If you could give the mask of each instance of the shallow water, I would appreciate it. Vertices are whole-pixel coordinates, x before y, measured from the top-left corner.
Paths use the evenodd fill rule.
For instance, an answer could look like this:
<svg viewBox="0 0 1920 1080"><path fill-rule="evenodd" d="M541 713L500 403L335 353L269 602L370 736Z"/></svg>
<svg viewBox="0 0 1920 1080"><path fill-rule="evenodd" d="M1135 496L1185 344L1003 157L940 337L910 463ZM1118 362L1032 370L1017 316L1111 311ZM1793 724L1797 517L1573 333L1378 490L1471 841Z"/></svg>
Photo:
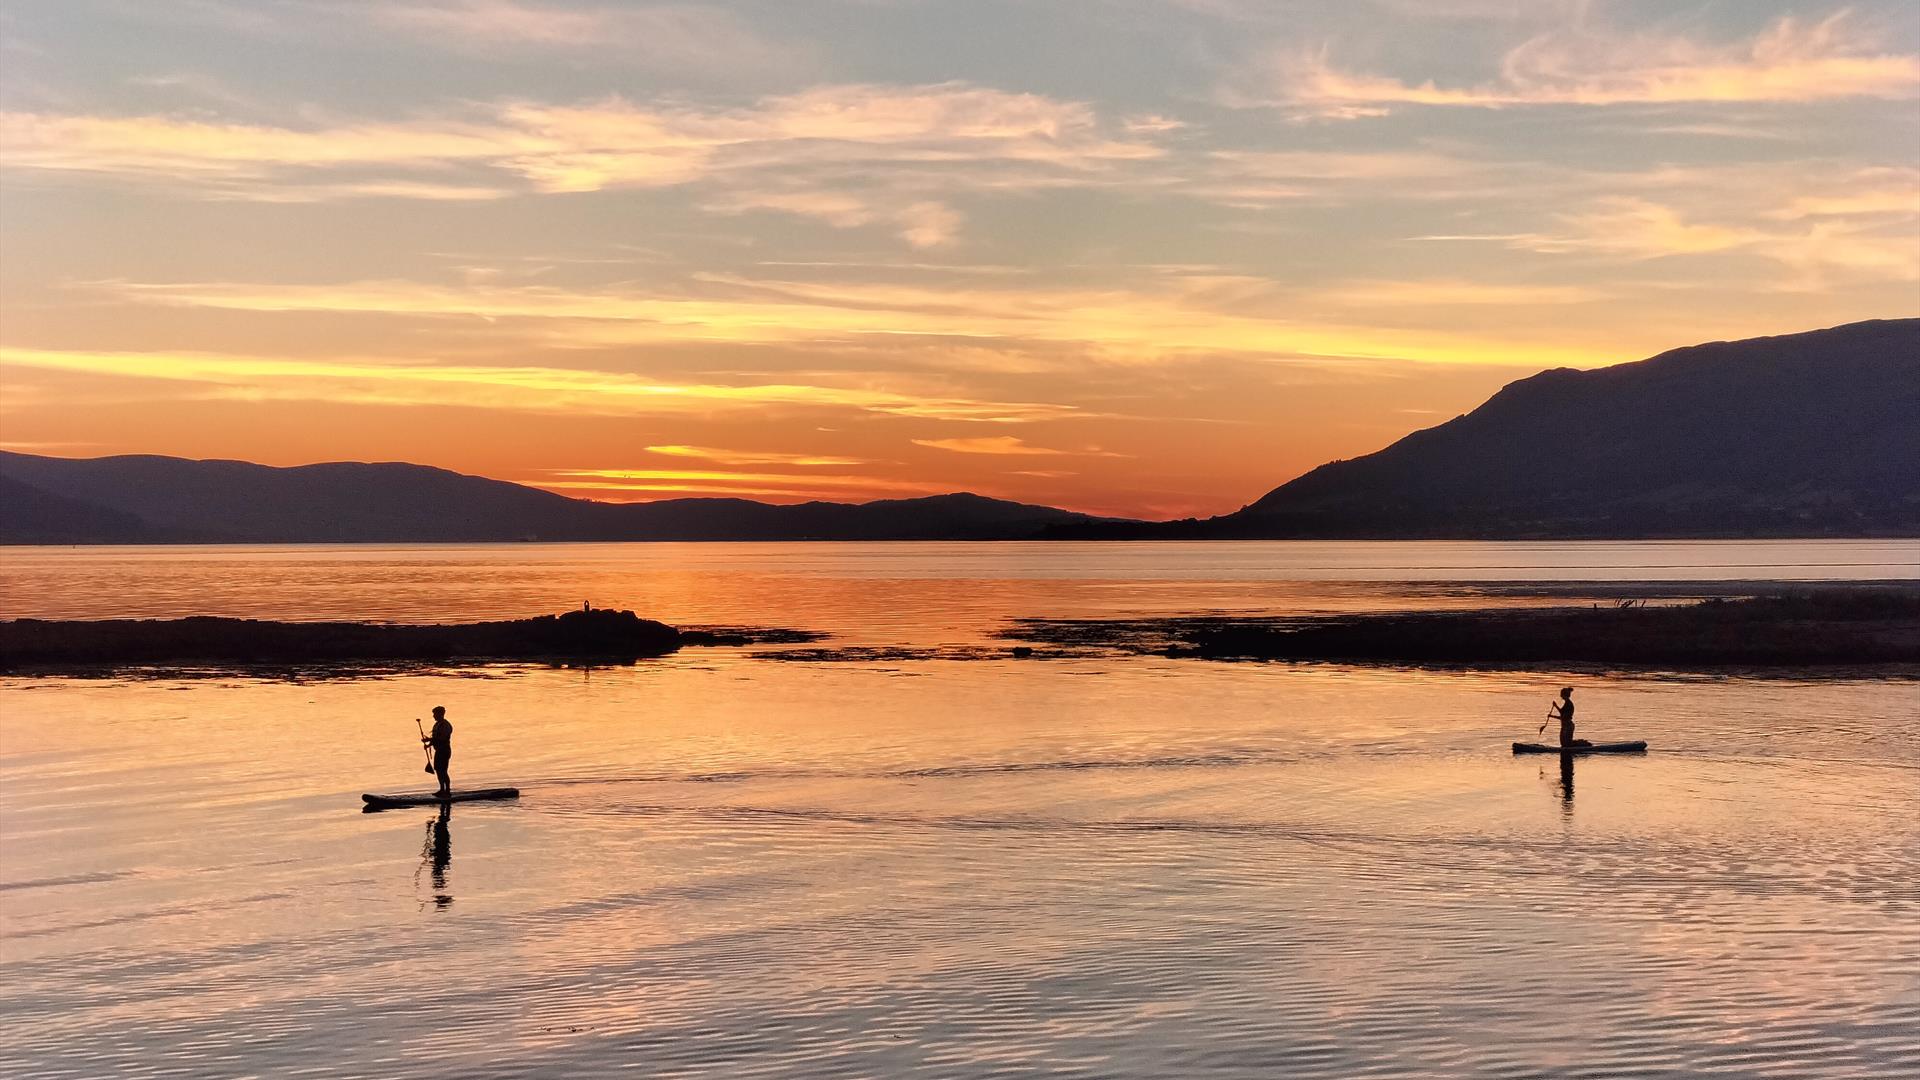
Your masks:
<svg viewBox="0 0 1920 1080"><path fill-rule="evenodd" d="M1920 1073L1920 682L1436 672L1127 658L805 664L715 648L613 670L504 667L362 679L10 679L0 683L0 1015L0 1073L10 1076L1697 1076L1890 1077ZM1420 583L1311 579L1320 552L1158 552L1159 578L1125 584L1136 547L1064 564L1112 571L1069 579L980 545L943 576L934 545L822 545L790 553L710 545L679 570L656 544L636 570L595 546L584 574L626 575L635 607L655 582L685 576L676 620L804 624L877 641L918 626L929 638L980 640L1004 616L1487 603L1486 583L1523 578L1507 550L1464 552ZM100 572L123 553L81 552L51 589L45 549L4 561L8 615L34 602L98 614L174 614L153 597L320 618L375 587L322 588L328 558L403 566L417 607L389 596L389 618L525 611L527 580L597 596L594 583L517 546L456 554L446 578L417 550L182 555L220 566L195 587ZM421 787L413 719L448 704L461 785L520 783L520 802L362 815L358 792ZM1568 678L1580 688L1582 735L1652 740L1649 755L1561 762L1509 755ZM1567 549L1533 577L1643 579L1665 553L1608 547L1614 567ZM1752 557L1696 545L1694 579L1753 578ZM1394 559L1354 566L1408 566L1432 552L1363 544ZM1897 566L1915 544L1867 551ZM769 574L789 584L750 604Z"/></svg>

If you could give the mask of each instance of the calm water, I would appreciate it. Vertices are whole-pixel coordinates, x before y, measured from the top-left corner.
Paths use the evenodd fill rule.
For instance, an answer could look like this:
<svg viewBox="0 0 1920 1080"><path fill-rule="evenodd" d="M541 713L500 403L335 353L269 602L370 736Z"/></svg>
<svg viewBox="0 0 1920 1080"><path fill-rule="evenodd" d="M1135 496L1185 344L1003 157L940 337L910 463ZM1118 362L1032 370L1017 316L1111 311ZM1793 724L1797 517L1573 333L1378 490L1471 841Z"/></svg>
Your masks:
<svg viewBox="0 0 1920 1080"><path fill-rule="evenodd" d="M725 648L593 672L519 667L296 683L246 678L0 680L0 1073L9 1076L1233 1076L1920 1076L1920 682L1431 672L1127 659L792 663ZM1920 544L1625 545L677 545L349 549L18 550L0 554L0 612L57 617L212 613L419 620L553 611L585 599L685 622L803 626L866 642L986 642L1010 617L1349 610L1537 601L1511 583L1665 581L1678 593L1727 579L1920 578ZM457 726L456 780L522 785L520 803L361 815L358 793L422 785L414 720L442 702ZM1506 743L1533 734L1554 688L1578 684L1583 735L1652 739L1651 755L1575 763L1511 758Z"/></svg>
<svg viewBox="0 0 1920 1080"><path fill-rule="evenodd" d="M562 611L586 601L680 624L784 625L830 632L843 641L891 644L970 644L992 636L1014 618L1082 618L1217 612L1326 613L1420 607L1485 607L1546 584L1566 593L1623 582L1657 582L1684 594L1690 584L1719 582L1920 579L1920 541L1774 542L1735 543L1462 543L1458 542L1122 543L525 544L372 546L41 548L0 549L0 616L74 619L219 615L301 620L339 619L408 622L519 617Z"/></svg>

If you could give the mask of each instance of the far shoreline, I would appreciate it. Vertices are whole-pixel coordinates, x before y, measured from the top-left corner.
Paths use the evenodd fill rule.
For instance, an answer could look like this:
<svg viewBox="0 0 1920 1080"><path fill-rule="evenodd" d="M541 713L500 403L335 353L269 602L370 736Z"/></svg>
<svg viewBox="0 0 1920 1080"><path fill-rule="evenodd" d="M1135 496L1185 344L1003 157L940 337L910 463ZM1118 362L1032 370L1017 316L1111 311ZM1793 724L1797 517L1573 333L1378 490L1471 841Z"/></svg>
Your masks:
<svg viewBox="0 0 1920 1080"><path fill-rule="evenodd" d="M295 622L210 616L158 619L57 620L19 619L0 622L0 674L87 674L145 668L298 669L316 672L394 665L466 666L504 662L623 665L665 656L687 647L808 643L821 636L802 630L749 627L674 627L625 610L587 609L523 619L447 624L340 621Z"/></svg>
<svg viewBox="0 0 1920 1080"><path fill-rule="evenodd" d="M1558 670L1585 667L1703 671L1743 668L1778 671L1920 666L1920 584L1862 582L1735 589L1728 583L1590 583L1584 590L1589 606L1535 605L1341 615L1152 617L1137 619L1020 619L999 638L1009 645L948 651L862 646L745 653L746 657L777 661L887 659L1051 659L1140 656L1190 659ZM802 629L675 627L625 611L585 609L527 619L447 624L299 622L214 617L84 620L18 619L0 622L0 674L94 675L142 670L253 669L344 674L387 666L460 668L502 663L549 663L563 666L628 665L691 647L812 644L830 635ZM1506 589L1551 596L1553 589L1488 582L1490 597Z"/></svg>
<svg viewBox="0 0 1920 1080"><path fill-rule="evenodd" d="M1723 594L1684 599L1652 590L1584 607L1566 605L1276 618L1209 617L1132 620L1031 620L1018 639L1051 645L1106 645L1118 650L1177 659L1334 663L1370 666L1453 667L1707 671L1734 669L1818 670L1828 668L1920 665L1920 583L1860 583L1786 588L1776 583L1760 595Z"/></svg>

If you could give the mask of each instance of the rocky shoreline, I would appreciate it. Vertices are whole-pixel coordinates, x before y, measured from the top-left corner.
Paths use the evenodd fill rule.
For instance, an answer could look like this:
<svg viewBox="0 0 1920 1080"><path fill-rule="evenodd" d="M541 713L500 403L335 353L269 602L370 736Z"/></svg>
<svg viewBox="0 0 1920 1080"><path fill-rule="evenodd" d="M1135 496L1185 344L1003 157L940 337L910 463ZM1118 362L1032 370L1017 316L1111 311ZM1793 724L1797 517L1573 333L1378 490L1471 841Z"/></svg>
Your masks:
<svg viewBox="0 0 1920 1080"><path fill-rule="evenodd" d="M1920 587L1843 585L1803 589L1772 596L1620 599L1586 606L1510 607L1443 612L1265 616L1201 615L1130 619L1022 620L1008 636L1058 655L1141 655L1222 660L1262 660L1419 666L1600 667L1684 670L1728 669L1777 670L1920 666Z"/></svg>
<svg viewBox="0 0 1920 1080"><path fill-rule="evenodd" d="M1311 660L1416 665L1475 665L1584 664L1685 669L1920 664L1920 590L1853 590L1651 606L1635 602L1588 608L1513 609L1451 613L1341 617L1286 627L1229 626L1194 630L1173 653L1215 659Z"/></svg>
<svg viewBox="0 0 1920 1080"><path fill-rule="evenodd" d="M742 628L680 629L623 610L583 610L533 618L460 624L413 625L348 622L285 622L215 617L150 620L57 621L24 619L0 622L0 671L93 669L162 665L256 666L511 661L630 663L675 652L682 647L808 642L820 636L801 631Z"/></svg>
<svg viewBox="0 0 1920 1080"><path fill-rule="evenodd" d="M1442 612L1272 617L1198 616L1137 619L1023 620L1005 636L1023 645L928 648L861 646L760 650L750 656L783 661L894 661L920 659L1080 658L1123 655L1420 666L1587 666L1689 670L1732 668L1780 670L1905 666L1920 670L1920 586L1812 588L1771 596L1664 602L1629 599L1582 607L1513 607ZM285 622L213 617L154 620L51 621L26 619L0 622L0 672L102 673L134 668L273 668L345 674L379 667L516 662L626 664L700 646L809 646L828 636L810 631L745 627L675 627L625 611L584 609L555 616L463 624L417 625L346 622Z"/></svg>

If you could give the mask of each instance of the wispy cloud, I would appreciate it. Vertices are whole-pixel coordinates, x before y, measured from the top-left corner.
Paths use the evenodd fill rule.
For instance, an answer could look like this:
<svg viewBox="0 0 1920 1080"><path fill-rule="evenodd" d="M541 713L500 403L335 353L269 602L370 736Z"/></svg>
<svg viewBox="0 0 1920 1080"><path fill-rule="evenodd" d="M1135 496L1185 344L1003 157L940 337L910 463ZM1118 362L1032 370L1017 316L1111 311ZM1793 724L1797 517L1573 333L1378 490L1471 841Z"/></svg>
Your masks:
<svg viewBox="0 0 1920 1080"><path fill-rule="evenodd" d="M978 181L1008 187L1064 182L1161 155L1148 134L1110 133L1088 104L954 84L918 87L840 85L763 99L743 109L642 105L618 97L567 106L513 100L475 108L465 115L292 126L213 121L197 116L0 113L0 160L12 169L89 174L191 186L219 196L286 200L374 194L416 198L491 197L504 191L559 193L666 187L711 180L735 180L741 189L714 195L713 205L732 211L779 209L848 225L887 220L919 248L949 241L959 222L952 209L925 197L902 198L884 206L848 192L874 188L878 172L913 172L920 191ZM989 179L956 172L961 166L1011 168ZM846 178L846 187L829 189L828 176Z"/></svg>
<svg viewBox="0 0 1920 1080"><path fill-rule="evenodd" d="M1495 242L1514 249L1551 254L1585 254L1630 261L1745 252L1787 267L1799 275L1781 287L1809 289L1825 288L1827 275L1844 274L1879 280L1920 280L1920 240L1909 230L1888 233L1868 223L1843 220L1853 213L1869 216L1885 213L1894 200L1883 193L1867 193L1839 203L1822 199L1799 203L1773 216L1786 219L1784 224L1757 220L1722 222L1689 215L1671 206L1635 197L1606 198L1584 211L1559 215L1560 230L1548 232L1433 235L1422 240Z"/></svg>
<svg viewBox="0 0 1920 1080"><path fill-rule="evenodd" d="M1020 438L1010 436L910 440L914 445L966 454L1002 456L1075 456L1116 457L1125 456L1095 448L1083 450L1066 450L1030 445Z"/></svg>
<svg viewBox="0 0 1920 1080"><path fill-rule="evenodd" d="M500 51L552 50L619 51L629 59L695 65L765 66L790 60L793 46L776 45L736 15L719 7L697 4L534 4L505 0L383 0L379 3L356 5L354 13L379 27L407 34L426 44ZM304 5L325 14L343 15L338 4L311 2Z"/></svg>
<svg viewBox="0 0 1920 1080"><path fill-rule="evenodd" d="M1623 32L1581 24L1539 35L1505 54L1498 78L1485 82L1452 86L1342 70L1326 49L1277 55L1230 81L1222 95L1227 104L1284 106L1334 118L1374 115L1402 106L1501 108L1549 105L1612 106L1618 105L1800 102L1855 98L1910 99L1920 94L1920 56L1885 50L1880 41L1843 11L1818 22L1781 18L1753 39L1717 44L1663 32Z"/></svg>
<svg viewBox="0 0 1920 1080"><path fill-rule="evenodd" d="M492 60L550 60L557 55L617 57L630 65L691 75L727 72L737 78L769 73L788 75L813 67L814 50L799 41L774 39L721 5L689 2L567 2L563 0L175 0L167 4L125 4L126 14L146 21L182 23L274 42L377 42L389 47L398 40L415 49L484 56Z"/></svg>
<svg viewBox="0 0 1920 1080"><path fill-rule="evenodd" d="M832 409L935 420L1012 423L1083 415L1072 406L916 395L864 387L769 383L753 384L672 383L624 373L553 367L460 365L378 360L309 360L217 354L125 352L0 348L0 365L194 384L204 396L243 400L307 400L390 406L459 406L502 411L611 416L711 413L726 410Z"/></svg>
<svg viewBox="0 0 1920 1080"><path fill-rule="evenodd" d="M927 482L898 481L861 475L800 474L714 470L636 469L606 469L554 470L549 474L567 479L544 486L565 486L577 482L596 482L597 487L608 481L646 483L671 482L681 484L696 482L706 485L731 483L780 484L816 490L834 488L891 488L895 490L928 490Z"/></svg>
<svg viewBox="0 0 1920 1080"><path fill-rule="evenodd" d="M1793 142L1799 137L1796 133L1756 124L1697 122L1693 123L1622 124L1612 129L1612 133L1672 136L1691 139L1699 137L1774 142Z"/></svg>
<svg viewBox="0 0 1920 1080"><path fill-rule="evenodd" d="M1380 359L1531 365L1548 356L1565 365L1604 364L1615 357L1582 348L1443 330L1417 330L1299 319L1285 296L1261 279L1194 275L1167 279L1152 291L1133 289L935 287L901 283L802 282L697 274L697 291L580 290L479 282L457 287L400 281L307 285L224 283L98 283L93 289L139 302L246 311L477 317L492 320L524 320L552 344L611 346L669 342L816 343L912 336L1080 346L1113 363L1150 363L1190 356L1235 353L1276 360L1303 358Z"/></svg>
<svg viewBox="0 0 1920 1080"><path fill-rule="evenodd" d="M851 228L882 222L893 226L899 236L917 250L948 246L956 240L964 218L947 204L929 200L912 201L881 193L864 192L857 194L850 190L765 190L738 189L722 193L702 204L706 210L735 214L756 211L774 211L818 219L836 227Z"/></svg>
<svg viewBox="0 0 1920 1080"><path fill-rule="evenodd" d="M395 199L449 202L484 202L513 197L517 192L509 188L478 183L457 184L395 179L278 185L237 185L218 190L213 197L239 202L298 204L330 202L355 199Z"/></svg>
<svg viewBox="0 0 1920 1080"><path fill-rule="evenodd" d="M1609 299L1608 291L1590 286L1514 284L1454 280L1351 281L1321 289L1315 294L1321 299L1345 305L1367 308L1475 305L1511 306L1580 304Z"/></svg>
<svg viewBox="0 0 1920 1080"><path fill-rule="evenodd" d="M1281 180L1319 181L1424 180L1479 174L1487 170L1487 165L1442 153L1412 149L1381 151L1267 151L1217 150L1208 157L1236 175Z"/></svg>
<svg viewBox="0 0 1920 1080"><path fill-rule="evenodd" d="M1783 220L1832 217L1866 217L1911 218L1920 217L1920 168L1879 167L1859 170L1851 175L1822 185L1818 191L1796 195L1789 203L1770 212L1767 216Z"/></svg>
<svg viewBox="0 0 1920 1080"><path fill-rule="evenodd" d="M0 448L25 453L35 453L45 451L88 449L98 447L100 443L88 441L72 441L64 440L40 441L0 440Z"/></svg>
<svg viewBox="0 0 1920 1080"><path fill-rule="evenodd" d="M661 497L714 496L766 498L780 500L824 498L842 500L861 497L920 496L952 491L952 486L933 482L858 475L796 474L710 470L583 469L550 471L551 479L539 478L529 481L535 486L566 493L590 495L614 501Z"/></svg>
<svg viewBox="0 0 1920 1080"><path fill-rule="evenodd" d="M1412 198L1452 197L1466 192L1485 193L1498 166L1447 153L1419 149L1330 151L1321 150L1257 151L1223 149L1214 151L1175 189L1213 202L1250 207L1305 200L1346 203L1385 197Z"/></svg>
<svg viewBox="0 0 1920 1080"><path fill-rule="evenodd" d="M846 467L872 464L868 458L758 451L747 451L684 445L657 445L644 448L649 453L672 457L704 460L726 465L778 465L798 467Z"/></svg>
<svg viewBox="0 0 1920 1080"><path fill-rule="evenodd" d="M283 171L312 173L339 167L394 166L442 167L459 162L486 161L537 152L545 145L531 135L491 123L379 122L304 129L166 116L119 116L0 112L0 161L15 169L97 173L136 179L213 182L267 179Z"/></svg>
<svg viewBox="0 0 1920 1080"><path fill-rule="evenodd" d="M1063 456L1067 451L1029 445L1017 437L1003 436L995 437L936 439L915 439L910 441L915 445L968 454L1022 456Z"/></svg>

